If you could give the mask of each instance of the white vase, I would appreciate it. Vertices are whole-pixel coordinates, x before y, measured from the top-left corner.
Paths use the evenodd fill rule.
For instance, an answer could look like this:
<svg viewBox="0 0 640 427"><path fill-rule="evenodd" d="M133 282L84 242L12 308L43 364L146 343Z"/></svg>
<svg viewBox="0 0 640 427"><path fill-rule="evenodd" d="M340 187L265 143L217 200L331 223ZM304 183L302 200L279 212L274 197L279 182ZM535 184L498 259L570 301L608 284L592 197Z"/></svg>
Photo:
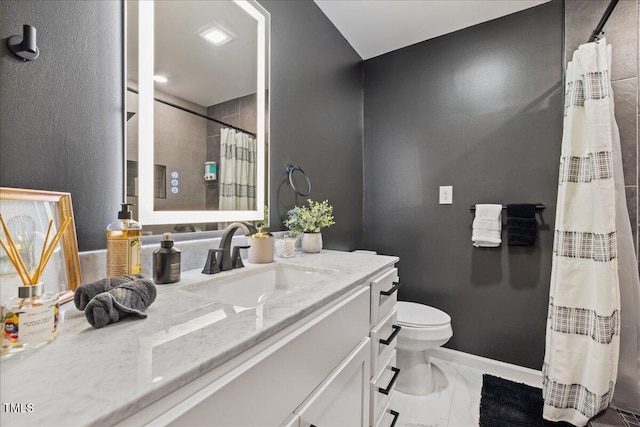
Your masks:
<svg viewBox="0 0 640 427"><path fill-rule="evenodd" d="M309 253L319 253L322 249L322 235L319 231L318 233L303 233L301 242L301 246L304 252Z"/></svg>

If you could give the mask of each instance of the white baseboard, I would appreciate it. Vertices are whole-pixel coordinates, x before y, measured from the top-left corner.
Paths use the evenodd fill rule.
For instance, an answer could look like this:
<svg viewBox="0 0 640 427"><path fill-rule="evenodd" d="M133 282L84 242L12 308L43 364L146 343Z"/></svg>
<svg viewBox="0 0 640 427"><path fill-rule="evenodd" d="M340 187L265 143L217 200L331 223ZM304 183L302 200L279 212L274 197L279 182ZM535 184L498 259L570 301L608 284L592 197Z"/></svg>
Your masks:
<svg viewBox="0 0 640 427"><path fill-rule="evenodd" d="M429 356L435 358L466 366L471 368L480 370L486 373L516 382L523 383L538 388L542 388L542 375L541 371L507 363L455 350L444 348L429 349Z"/></svg>

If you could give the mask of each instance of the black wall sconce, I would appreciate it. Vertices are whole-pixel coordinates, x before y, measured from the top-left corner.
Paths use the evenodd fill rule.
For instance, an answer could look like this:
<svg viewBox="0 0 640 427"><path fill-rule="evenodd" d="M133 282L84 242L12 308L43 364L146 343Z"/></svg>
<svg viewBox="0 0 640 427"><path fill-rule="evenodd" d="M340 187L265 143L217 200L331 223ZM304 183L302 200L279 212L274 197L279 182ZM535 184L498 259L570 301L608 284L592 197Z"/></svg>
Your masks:
<svg viewBox="0 0 640 427"><path fill-rule="evenodd" d="M36 44L36 28L30 25L23 25L23 36L14 35L7 39L7 46L9 50L13 55L15 57L24 61L31 61L37 59L39 55L39 50Z"/></svg>

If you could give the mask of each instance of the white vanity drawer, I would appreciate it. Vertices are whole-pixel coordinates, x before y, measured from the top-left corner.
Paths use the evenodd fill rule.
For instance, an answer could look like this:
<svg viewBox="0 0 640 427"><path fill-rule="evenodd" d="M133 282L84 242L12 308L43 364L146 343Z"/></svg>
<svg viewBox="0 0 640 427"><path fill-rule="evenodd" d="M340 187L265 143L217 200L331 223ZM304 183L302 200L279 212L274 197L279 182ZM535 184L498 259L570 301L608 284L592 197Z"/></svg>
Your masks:
<svg viewBox="0 0 640 427"><path fill-rule="evenodd" d="M371 281L371 320L370 325L373 326L378 324L380 320L384 318L394 308L397 301L397 290L399 286L398 280L399 280L397 268L392 268Z"/></svg>
<svg viewBox="0 0 640 427"><path fill-rule="evenodd" d="M391 356L395 349L397 344L397 336L400 330L400 326L396 325L397 317L397 310L393 309L382 321L371 330L371 365L371 378L377 377Z"/></svg>
<svg viewBox="0 0 640 427"><path fill-rule="evenodd" d="M299 427L300 425L300 417L296 414L292 414L284 423L279 426L282 427Z"/></svg>
<svg viewBox="0 0 640 427"><path fill-rule="evenodd" d="M331 426L369 427L369 414L367 406L369 400L369 371L370 339L365 337L361 343L341 364L314 392L295 412L299 417L299 427Z"/></svg>
<svg viewBox="0 0 640 427"><path fill-rule="evenodd" d="M395 389L395 385L399 371L396 367L396 353L394 349L390 358L386 361L385 366L378 376L371 380L371 406L370 406L372 425L376 425L386 408Z"/></svg>
<svg viewBox="0 0 640 427"><path fill-rule="evenodd" d="M232 426L273 426L282 425L285 419L289 426L296 426L296 418L290 418L295 409L331 374L356 347L362 347L362 341L369 331L367 313L370 299L369 288L362 286L335 306L308 321L292 333L281 338L274 344L252 357L187 398L168 407L159 402L153 411L165 411L148 424L129 422L124 425L138 425L187 426L202 425L227 427ZM370 353L369 339L365 338L365 347L361 350L366 360L362 368L365 387L369 390L369 361Z"/></svg>
<svg viewBox="0 0 640 427"><path fill-rule="evenodd" d="M382 414L380 418L376 423L372 424L375 427L394 427L400 414L392 409L387 405Z"/></svg>

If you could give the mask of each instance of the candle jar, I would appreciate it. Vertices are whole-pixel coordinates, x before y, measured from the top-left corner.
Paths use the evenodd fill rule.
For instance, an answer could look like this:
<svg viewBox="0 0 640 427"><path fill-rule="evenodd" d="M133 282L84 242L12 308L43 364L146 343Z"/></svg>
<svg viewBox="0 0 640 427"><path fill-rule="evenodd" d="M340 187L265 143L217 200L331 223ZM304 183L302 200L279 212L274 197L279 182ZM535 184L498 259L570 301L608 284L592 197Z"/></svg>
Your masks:
<svg viewBox="0 0 640 427"><path fill-rule="evenodd" d="M41 347L53 341L57 338L59 318L59 300L57 294L49 292L43 292L43 284L39 283L34 285L20 286L18 290L18 296L11 298L2 305L0 312L3 323L0 333L0 353L4 354Z"/></svg>

